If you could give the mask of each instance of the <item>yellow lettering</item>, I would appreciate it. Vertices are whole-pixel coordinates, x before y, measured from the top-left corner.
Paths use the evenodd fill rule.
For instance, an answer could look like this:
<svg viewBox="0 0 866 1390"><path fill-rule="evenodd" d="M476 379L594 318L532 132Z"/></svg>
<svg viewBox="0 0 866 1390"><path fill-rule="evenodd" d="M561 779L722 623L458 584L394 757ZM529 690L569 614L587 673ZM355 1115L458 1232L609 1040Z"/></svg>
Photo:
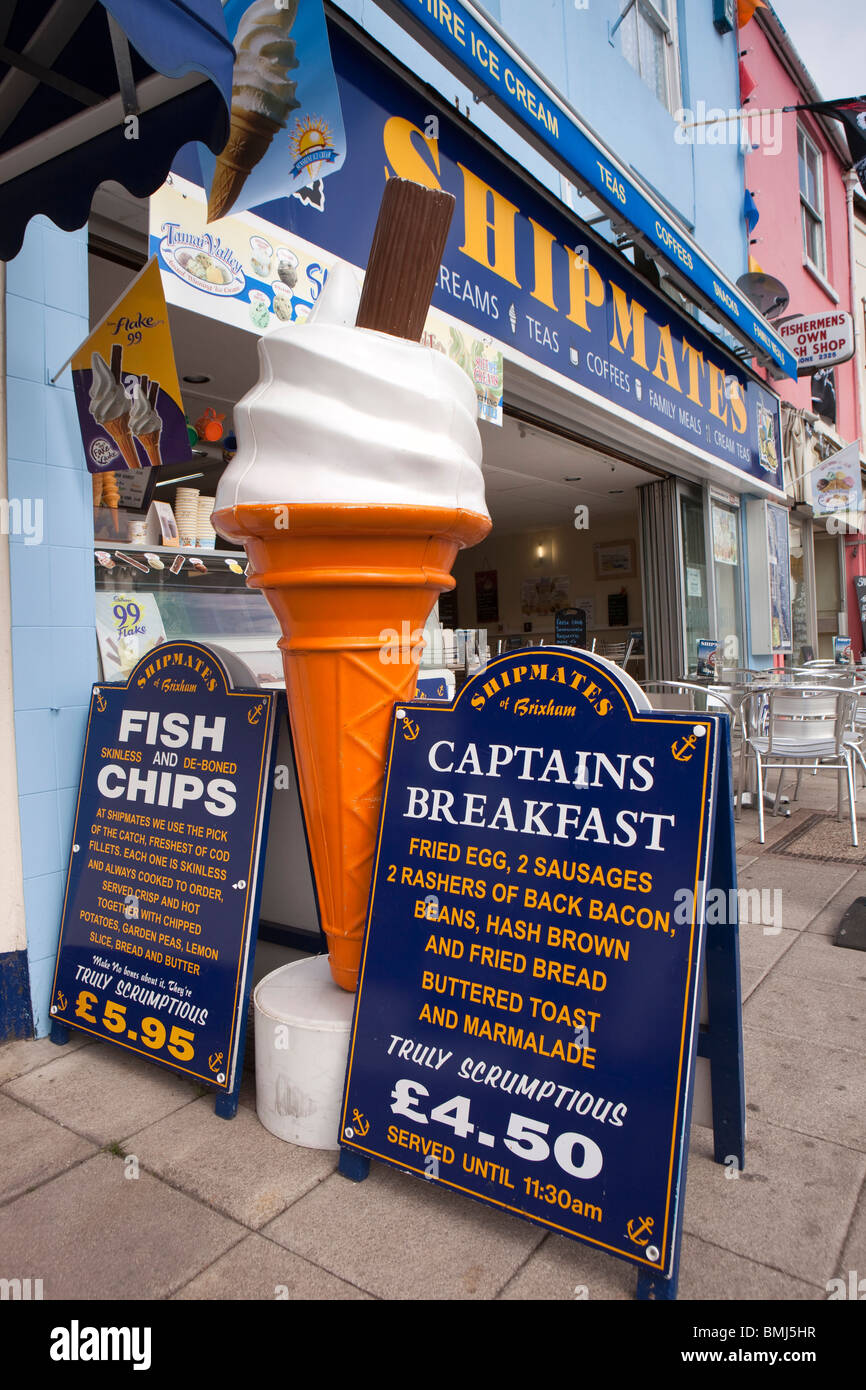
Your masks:
<svg viewBox="0 0 866 1390"><path fill-rule="evenodd" d="M745 433L747 428L747 416L746 407L739 386L738 386L731 398L731 421L734 431L741 434Z"/></svg>
<svg viewBox="0 0 866 1390"><path fill-rule="evenodd" d="M629 305L628 297L620 287L611 281L610 286L612 292L614 309L614 323L611 347L624 354L630 338L634 336L632 359L635 364L647 369L645 325L646 310L635 300Z"/></svg>
<svg viewBox="0 0 866 1390"><path fill-rule="evenodd" d="M674 352L671 329L668 325L662 325L660 329L660 342L657 363L652 374L677 392L681 392Z"/></svg>
<svg viewBox="0 0 866 1390"><path fill-rule="evenodd" d="M570 305L568 319L589 332L586 309L587 303L599 308L604 304L605 290L600 274L582 258L579 267L577 263L577 253L574 249L566 247L569 269L569 283Z"/></svg>
<svg viewBox="0 0 866 1390"><path fill-rule="evenodd" d="M461 164L457 164L463 174L464 190L464 242L459 250L520 289L520 283L516 276L515 218L519 210L516 206ZM493 260L489 255L490 232L493 236ZM492 219L487 213L492 203Z"/></svg>
<svg viewBox="0 0 866 1390"><path fill-rule="evenodd" d="M421 129L405 118L393 116L386 121L383 133L385 154L396 177L410 180L437 191L442 191L437 176L440 170L438 141L427 137ZM430 164L414 141L415 135L424 142L430 157Z"/></svg>
<svg viewBox="0 0 866 1390"><path fill-rule="evenodd" d="M682 361L688 360L689 372L689 385L688 398L700 406L703 405L700 394L700 373L704 368L705 362L703 353L692 347L687 340L683 338Z"/></svg>
<svg viewBox="0 0 866 1390"><path fill-rule="evenodd" d="M553 310L557 309L553 294L552 265L552 249L555 239L553 235L531 217L529 220L533 229L534 259L534 284L532 296Z"/></svg>
<svg viewBox="0 0 866 1390"><path fill-rule="evenodd" d="M727 425L727 405L724 398L725 372L713 364L708 363L710 400L709 405L710 412Z"/></svg>

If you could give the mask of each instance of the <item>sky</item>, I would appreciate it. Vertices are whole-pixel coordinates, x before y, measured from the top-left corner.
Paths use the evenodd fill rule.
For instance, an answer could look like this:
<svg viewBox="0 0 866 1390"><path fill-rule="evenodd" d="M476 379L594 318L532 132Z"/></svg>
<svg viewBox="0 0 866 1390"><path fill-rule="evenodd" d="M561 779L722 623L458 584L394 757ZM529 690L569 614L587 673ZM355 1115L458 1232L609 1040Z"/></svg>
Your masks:
<svg viewBox="0 0 866 1390"><path fill-rule="evenodd" d="M862 0L772 0L773 6L805 65L825 99L866 94L866 3Z"/></svg>

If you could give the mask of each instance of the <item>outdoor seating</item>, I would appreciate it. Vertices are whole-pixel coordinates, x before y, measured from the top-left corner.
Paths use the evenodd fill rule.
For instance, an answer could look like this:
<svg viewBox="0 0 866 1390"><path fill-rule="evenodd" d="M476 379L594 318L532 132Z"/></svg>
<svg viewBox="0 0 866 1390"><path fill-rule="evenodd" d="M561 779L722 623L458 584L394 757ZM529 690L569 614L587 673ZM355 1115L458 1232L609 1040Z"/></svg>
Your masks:
<svg viewBox="0 0 866 1390"><path fill-rule="evenodd" d="M765 842L764 803L766 772L777 768L780 773L774 806L778 809L785 770L797 770L796 800L803 768L814 769L819 765L837 767L840 779L837 815L841 815L841 776L845 772L853 846L857 846L855 758L863 761L859 734L855 723L858 695L857 690L834 687L786 687L747 693L740 707L741 736L739 786L745 787L747 758L753 757L757 773L759 830L759 842Z"/></svg>

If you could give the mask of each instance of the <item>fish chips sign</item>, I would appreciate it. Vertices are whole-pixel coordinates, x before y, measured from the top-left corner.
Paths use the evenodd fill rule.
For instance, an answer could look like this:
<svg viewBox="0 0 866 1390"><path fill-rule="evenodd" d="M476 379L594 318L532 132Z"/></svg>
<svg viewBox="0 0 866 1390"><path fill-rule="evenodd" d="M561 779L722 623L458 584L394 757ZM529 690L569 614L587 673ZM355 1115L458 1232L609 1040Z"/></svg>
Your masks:
<svg viewBox="0 0 866 1390"><path fill-rule="evenodd" d="M501 658L471 680L451 706L408 704L395 710L367 933L350 1047L341 1134L344 1150L378 1158L620 1256L669 1279L677 1247L698 1020L696 1004L703 946L703 905L713 839L722 717L652 711L630 678L590 653L551 647L540 657L524 651Z"/></svg>

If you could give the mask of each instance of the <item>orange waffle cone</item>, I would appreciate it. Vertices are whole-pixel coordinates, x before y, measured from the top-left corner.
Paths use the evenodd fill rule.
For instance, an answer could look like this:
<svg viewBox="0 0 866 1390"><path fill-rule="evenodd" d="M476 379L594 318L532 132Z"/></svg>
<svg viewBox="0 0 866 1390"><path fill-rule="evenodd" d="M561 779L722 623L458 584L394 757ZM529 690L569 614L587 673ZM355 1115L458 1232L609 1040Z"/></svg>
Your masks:
<svg viewBox="0 0 866 1390"><path fill-rule="evenodd" d="M281 123L260 115L232 107L229 140L217 160L208 201L207 222L215 221L230 211L241 191L251 170L258 164L267 151L276 132L282 128Z"/></svg>
<svg viewBox="0 0 866 1390"><path fill-rule="evenodd" d="M400 661L383 661L390 631L399 639L407 629L416 642L440 592L455 587L449 572L459 549L482 540L491 527L487 517L453 508L332 505L279 506L246 504L213 513L213 526L225 537L245 545L249 562L248 584L264 591L281 625L283 661L296 760L323 929L328 941L331 971L336 983L350 992L356 989L381 800L387 742L394 703L414 697L418 667L410 651L399 651Z"/></svg>
<svg viewBox="0 0 866 1390"><path fill-rule="evenodd" d="M132 435L129 428L129 419L128 414L118 416L114 419L101 422L101 426L111 437L117 445L127 467L138 469L141 465Z"/></svg>
<svg viewBox="0 0 866 1390"><path fill-rule="evenodd" d="M148 459L148 463L154 467L161 466L163 461L161 456L159 440L160 441L161 430L157 430L136 436L144 449Z"/></svg>

